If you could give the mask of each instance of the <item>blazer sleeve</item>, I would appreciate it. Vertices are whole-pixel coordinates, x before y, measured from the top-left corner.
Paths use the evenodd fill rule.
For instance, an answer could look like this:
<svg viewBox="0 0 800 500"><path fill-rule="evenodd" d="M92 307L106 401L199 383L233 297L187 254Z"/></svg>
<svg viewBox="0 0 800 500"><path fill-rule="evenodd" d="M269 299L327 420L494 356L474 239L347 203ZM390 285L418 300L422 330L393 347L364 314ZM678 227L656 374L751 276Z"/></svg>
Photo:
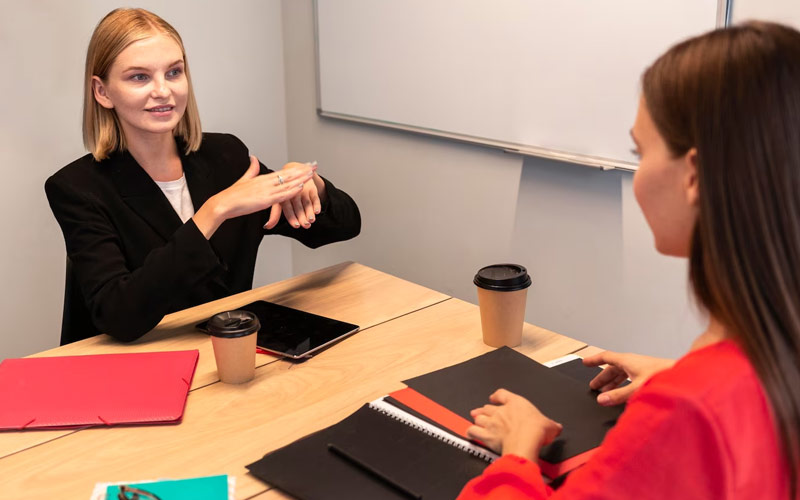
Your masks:
<svg viewBox="0 0 800 500"><path fill-rule="evenodd" d="M45 184L45 190L52 210L63 232L68 256L71 260L93 322L96 328L122 341L133 341L151 330L170 310L171 298L205 280L222 266L211 246L191 219L178 229L165 245L150 252L141 267L133 271L128 270L117 231L100 206L100 202L90 194L70 187L65 179L50 177Z"/></svg>

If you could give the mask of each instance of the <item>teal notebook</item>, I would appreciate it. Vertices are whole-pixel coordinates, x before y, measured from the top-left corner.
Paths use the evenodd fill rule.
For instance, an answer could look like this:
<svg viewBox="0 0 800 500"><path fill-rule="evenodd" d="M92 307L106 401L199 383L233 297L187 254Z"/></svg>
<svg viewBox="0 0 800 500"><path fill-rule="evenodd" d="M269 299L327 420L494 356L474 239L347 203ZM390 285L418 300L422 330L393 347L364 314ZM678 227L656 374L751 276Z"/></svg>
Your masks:
<svg viewBox="0 0 800 500"><path fill-rule="evenodd" d="M187 479L154 481L150 482L130 483L129 487L135 489L126 496L119 496L120 490L120 485L111 485L106 488L106 500L116 500L120 498L134 498L133 492L140 490L138 499L147 500L155 498L162 500L229 500L228 475L222 475L204 477ZM155 497L147 496L141 492L149 493Z"/></svg>

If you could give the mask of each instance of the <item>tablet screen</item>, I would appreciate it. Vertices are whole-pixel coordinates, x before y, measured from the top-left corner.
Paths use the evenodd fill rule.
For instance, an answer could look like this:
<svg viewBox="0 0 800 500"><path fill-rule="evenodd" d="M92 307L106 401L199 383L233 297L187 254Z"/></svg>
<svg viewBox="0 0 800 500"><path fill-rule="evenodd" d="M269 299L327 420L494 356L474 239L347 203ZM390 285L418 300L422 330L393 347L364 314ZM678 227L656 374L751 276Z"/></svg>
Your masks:
<svg viewBox="0 0 800 500"><path fill-rule="evenodd" d="M258 334L257 345L262 349L282 355L294 358L302 358L327 345L358 331L359 327L353 324L347 323L264 301L258 301L238 308L253 312L258 316L261 328ZM196 326L202 331L206 331L207 321Z"/></svg>

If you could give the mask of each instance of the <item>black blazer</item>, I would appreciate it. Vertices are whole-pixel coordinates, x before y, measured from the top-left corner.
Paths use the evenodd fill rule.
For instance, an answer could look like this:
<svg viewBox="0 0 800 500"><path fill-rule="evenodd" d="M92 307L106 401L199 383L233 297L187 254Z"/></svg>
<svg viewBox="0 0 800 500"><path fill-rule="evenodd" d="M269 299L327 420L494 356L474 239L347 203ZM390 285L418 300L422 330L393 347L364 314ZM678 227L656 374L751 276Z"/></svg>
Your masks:
<svg viewBox="0 0 800 500"><path fill-rule="evenodd" d="M135 340L156 326L165 314L251 289L258 247L264 234L284 234L312 248L355 237L360 231L360 215L357 205L348 195L325 180L327 200L310 229L292 228L282 216L279 224L270 231L262 229L269 216L270 209L225 221L208 241L191 219L183 223L160 189L128 152L119 152L100 163L89 154L64 167L46 181L45 190L52 210L63 232L67 253L96 330L81 337L87 337L101 331L124 341ZM247 147L233 135L206 133L199 151L180 156L194 207L198 209L211 196L230 186L244 174L250 163ZM271 171L261 165L262 174Z"/></svg>

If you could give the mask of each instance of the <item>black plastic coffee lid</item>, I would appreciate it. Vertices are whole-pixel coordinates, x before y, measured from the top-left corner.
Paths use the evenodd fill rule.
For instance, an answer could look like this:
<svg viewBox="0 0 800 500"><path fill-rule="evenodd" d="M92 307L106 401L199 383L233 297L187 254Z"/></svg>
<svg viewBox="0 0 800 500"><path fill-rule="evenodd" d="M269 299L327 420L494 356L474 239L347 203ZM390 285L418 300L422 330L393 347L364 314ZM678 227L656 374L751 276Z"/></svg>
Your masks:
<svg viewBox="0 0 800 500"><path fill-rule="evenodd" d="M530 286L532 281L525 267L517 264L495 264L483 268L478 271L474 278L474 284L484 289L496 291L515 291L524 289Z"/></svg>
<svg viewBox="0 0 800 500"><path fill-rule="evenodd" d="M241 310L235 310L217 314L210 319L207 328L209 332L212 336L227 338L235 338L249 335L258 331L260 327L260 323L257 316L252 312Z"/></svg>

